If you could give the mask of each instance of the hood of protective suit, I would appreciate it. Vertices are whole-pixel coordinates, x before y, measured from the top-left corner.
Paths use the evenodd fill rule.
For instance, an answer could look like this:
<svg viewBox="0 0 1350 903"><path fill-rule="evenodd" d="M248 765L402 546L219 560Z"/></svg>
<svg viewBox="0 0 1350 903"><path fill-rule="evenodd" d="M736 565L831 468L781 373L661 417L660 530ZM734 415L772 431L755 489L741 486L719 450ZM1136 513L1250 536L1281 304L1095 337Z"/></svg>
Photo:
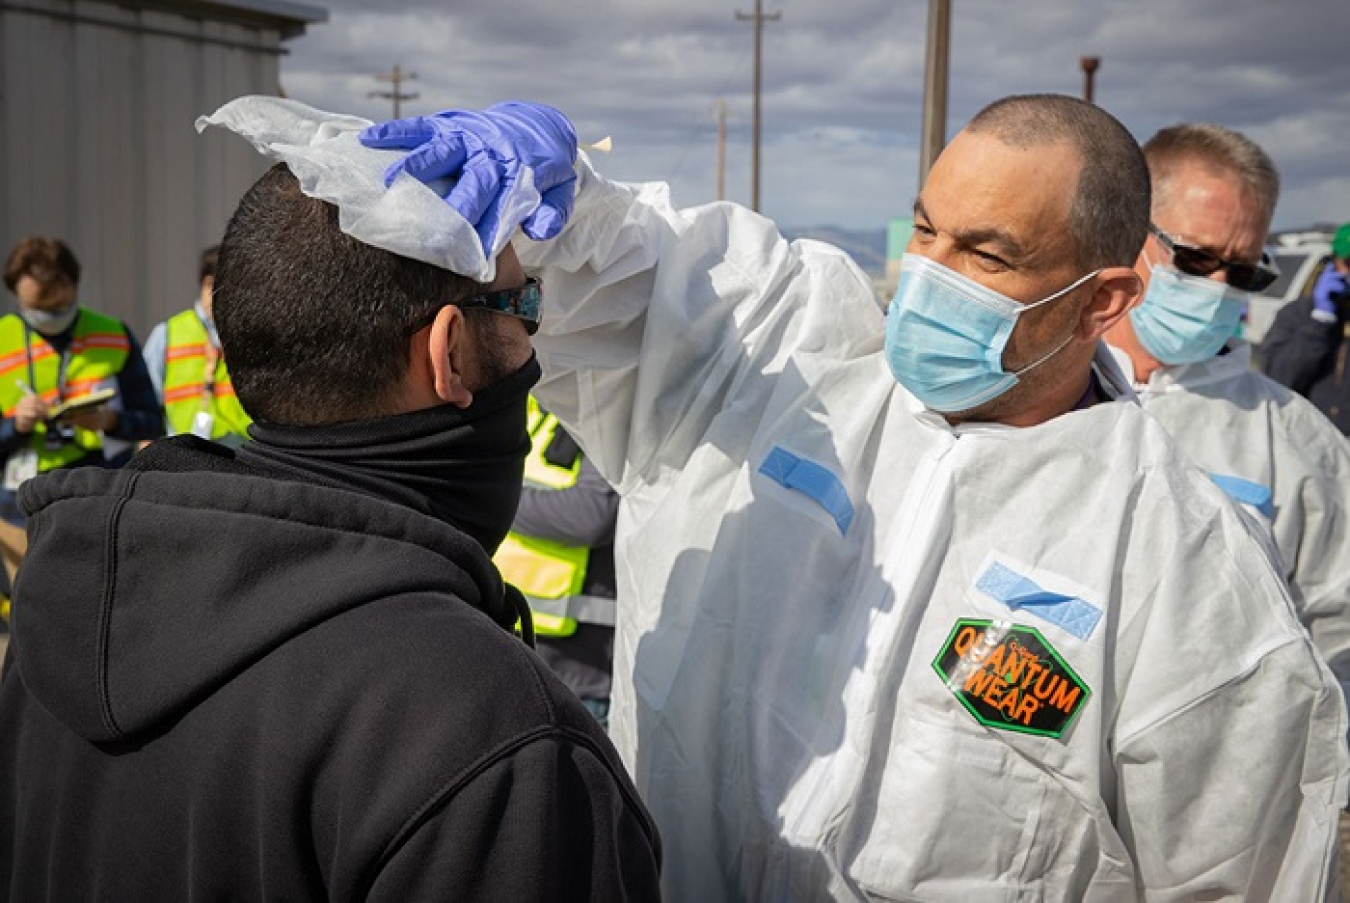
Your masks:
<svg viewBox="0 0 1350 903"><path fill-rule="evenodd" d="M250 142L263 156L287 164L305 194L337 206L341 231L366 244L434 265L486 284L495 279L495 257L503 249L499 246L487 255L473 226L436 193L448 187L442 180L428 185L403 175L385 189L385 170L405 156L405 151L368 148L359 143L359 133L373 122L359 117L325 112L290 99L262 96L244 96L227 103L211 115L199 117L195 124L199 133L209 126L223 127ZM513 230L503 229L503 245Z"/></svg>
<svg viewBox="0 0 1350 903"><path fill-rule="evenodd" d="M366 602L405 593L434 593L457 597L509 629L516 619L495 569L477 542L447 524L390 502L346 490L257 475L220 447L185 437L155 444L120 472L91 468L56 471L29 481L20 490L21 503L29 514L30 548L16 583L13 630L17 665L34 698L74 732L93 742L131 740L187 713L199 700L286 641ZM358 569L342 566L356 559L364 564Z"/></svg>

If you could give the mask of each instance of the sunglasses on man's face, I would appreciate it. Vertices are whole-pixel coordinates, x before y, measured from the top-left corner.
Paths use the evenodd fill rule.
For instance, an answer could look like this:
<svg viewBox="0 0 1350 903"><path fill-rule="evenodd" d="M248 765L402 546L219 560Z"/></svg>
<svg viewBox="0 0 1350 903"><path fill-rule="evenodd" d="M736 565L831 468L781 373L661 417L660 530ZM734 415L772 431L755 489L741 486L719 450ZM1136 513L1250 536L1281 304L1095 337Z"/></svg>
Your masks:
<svg viewBox="0 0 1350 903"><path fill-rule="evenodd" d="M1261 261L1255 264L1227 260L1208 250L1180 243L1150 223L1149 229L1161 245L1171 254L1173 265L1182 273L1199 277L1208 277L1220 270L1224 271L1227 284L1240 291L1257 292L1271 285L1279 277L1279 272L1269 255L1263 253Z"/></svg>
<svg viewBox="0 0 1350 903"><path fill-rule="evenodd" d="M541 284L538 279L529 278L523 286L472 296L455 303L461 308L481 308L517 317L523 321L528 334L533 336L539 328L541 296Z"/></svg>

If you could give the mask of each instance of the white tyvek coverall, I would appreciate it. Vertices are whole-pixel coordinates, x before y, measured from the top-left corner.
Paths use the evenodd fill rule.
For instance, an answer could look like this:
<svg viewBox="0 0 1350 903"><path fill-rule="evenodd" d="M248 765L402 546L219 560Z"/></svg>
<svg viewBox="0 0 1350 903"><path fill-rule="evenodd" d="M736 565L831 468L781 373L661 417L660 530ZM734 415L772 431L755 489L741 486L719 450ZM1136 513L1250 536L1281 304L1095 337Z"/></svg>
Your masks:
<svg viewBox="0 0 1350 903"><path fill-rule="evenodd" d="M1251 369L1251 345L1234 339L1225 353L1201 363L1160 368L1137 390L1145 410L1161 422L1196 464L1214 475L1240 478L1270 490L1274 517L1262 519L1272 530L1299 616L1344 689L1350 687L1350 441L1307 399ZM1133 374L1128 357L1116 349L1115 356L1127 374Z"/></svg>
<svg viewBox="0 0 1350 903"><path fill-rule="evenodd" d="M673 210L664 187L605 184L584 166L570 226L551 243L516 242L526 268L543 275L547 308L537 344L546 375L538 393L624 495L617 542L620 590L613 720L614 739L661 827L670 899L1106 900L1219 898L1322 900L1331 890L1338 808L1346 796L1345 710L1331 677L1314 652L1252 527L1202 473L1183 462L1162 429L1131 402L1101 404L1026 430L983 425L954 431L895 384L880 353L884 328L867 280L841 252L814 242L785 243L770 222L732 204ZM1092 691L1061 739L981 726L933 667L961 617L1033 625ZM976 589L991 560L1096 607L1103 617L1084 638ZM854 511L846 532L824 506L759 471L777 446L836 475Z"/></svg>

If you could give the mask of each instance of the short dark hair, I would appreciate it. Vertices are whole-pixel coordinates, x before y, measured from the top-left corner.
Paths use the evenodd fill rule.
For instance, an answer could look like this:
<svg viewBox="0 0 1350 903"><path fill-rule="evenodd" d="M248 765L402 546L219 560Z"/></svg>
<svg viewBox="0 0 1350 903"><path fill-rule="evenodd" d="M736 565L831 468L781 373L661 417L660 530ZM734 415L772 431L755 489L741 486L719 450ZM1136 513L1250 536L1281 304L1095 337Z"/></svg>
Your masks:
<svg viewBox="0 0 1350 903"><path fill-rule="evenodd" d="M484 290L481 284L446 270L362 243L340 231L337 207L302 194L297 180L284 164L277 164L247 191L231 219L221 246L213 300L213 313L236 392L243 406L255 420L293 426L316 426L371 418L396 412L395 395L410 365L410 337L433 320L442 307Z"/></svg>
<svg viewBox="0 0 1350 903"><path fill-rule="evenodd" d="M1211 123L1187 123L1164 128L1143 144L1143 151L1153 179L1155 209L1163 206L1169 201L1175 172L1184 163L1193 162L1213 170L1228 170L1238 176L1250 198L1258 204L1268 220L1272 216L1278 201L1280 186L1278 172L1271 158L1261 147L1239 132Z"/></svg>
<svg viewBox="0 0 1350 903"><path fill-rule="evenodd" d="M1083 163L1067 229L1076 248L1078 265L1090 269L1106 266L1133 266L1146 240L1150 213L1150 179L1145 159L1135 139L1121 123L1097 106L1067 95L1040 94L1006 97L987 106L970 122L967 131L989 133L1012 146L1029 147L1064 141L1072 143Z"/></svg>
<svg viewBox="0 0 1350 903"><path fill-rule="evenodd" d="M199 284L209 278L214 279L218 263L220 245L214 245L203 250L199 259Z"/></svg>
<svg viewBox="0 0 1350 903"><path fill-rule="evenodd" d="M19 241L11 251L4 269L4 284L11 292L15 291L18 282L24 275L44 284L63 278L73 286L78 285L81 269L79 262L68 246L59 239L39 236L29 236Z"/></svg>

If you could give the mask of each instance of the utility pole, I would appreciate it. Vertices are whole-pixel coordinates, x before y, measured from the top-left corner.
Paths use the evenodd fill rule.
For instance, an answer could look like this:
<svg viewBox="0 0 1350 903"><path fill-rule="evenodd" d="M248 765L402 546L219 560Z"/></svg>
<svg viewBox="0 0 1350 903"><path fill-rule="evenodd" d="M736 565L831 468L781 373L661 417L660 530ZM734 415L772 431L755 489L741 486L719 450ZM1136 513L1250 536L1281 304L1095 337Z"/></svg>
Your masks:
<svg viewBox="0 0 1350 903"><path fill-rule="evenodd" d="M417 73L402 73L399 65L395 64L391 72L383 73L378 73L374 76L377 80L391 84L391 91L373 91L368 93L368 97L386 99L391 99L393 103L393 119L401 119L401 101L414 99L418 97L418 93L405 93L400 90L404 81L417 79Z"/></svg>
<svg viewBox="0 0 1350 903"><path fill-rule="evenodd" d="M778 21L782 16L781 12L766 15L762 11L762 0L755 0L755 10L753 14L736 13L737 20L754 22L753 138L752 143L752 209L758 212L760 208L760 157L761 135L761 88L762 84L761 71L762 27L765 21Z"/></svg>
<svg viewBox="0 0 1350 903"><path fill-rule="evenodd" d="M950 0L929 0L926 59L924 113L920 154L919 185L921 189L931 167L945 145L950 25Z"/></svg>
<svg viewBox="0 0 1350 903"><path fill-rule="evenodd" d="M1084 90L1083 99L1089 103L1094 103L1094 76L1100 65L1100 57L1080 57L1080 67L1084 74Z"/></svg>
<svg viewBox="0 0 1350 903"><path fill-rule="evenodd" d="M722 201L725 197L725 158L726 136L726 104L724 99L719 98L717 108L717 123L718 127L717 150L717 170L716 174L717 184L717 200Z"/></svg>

